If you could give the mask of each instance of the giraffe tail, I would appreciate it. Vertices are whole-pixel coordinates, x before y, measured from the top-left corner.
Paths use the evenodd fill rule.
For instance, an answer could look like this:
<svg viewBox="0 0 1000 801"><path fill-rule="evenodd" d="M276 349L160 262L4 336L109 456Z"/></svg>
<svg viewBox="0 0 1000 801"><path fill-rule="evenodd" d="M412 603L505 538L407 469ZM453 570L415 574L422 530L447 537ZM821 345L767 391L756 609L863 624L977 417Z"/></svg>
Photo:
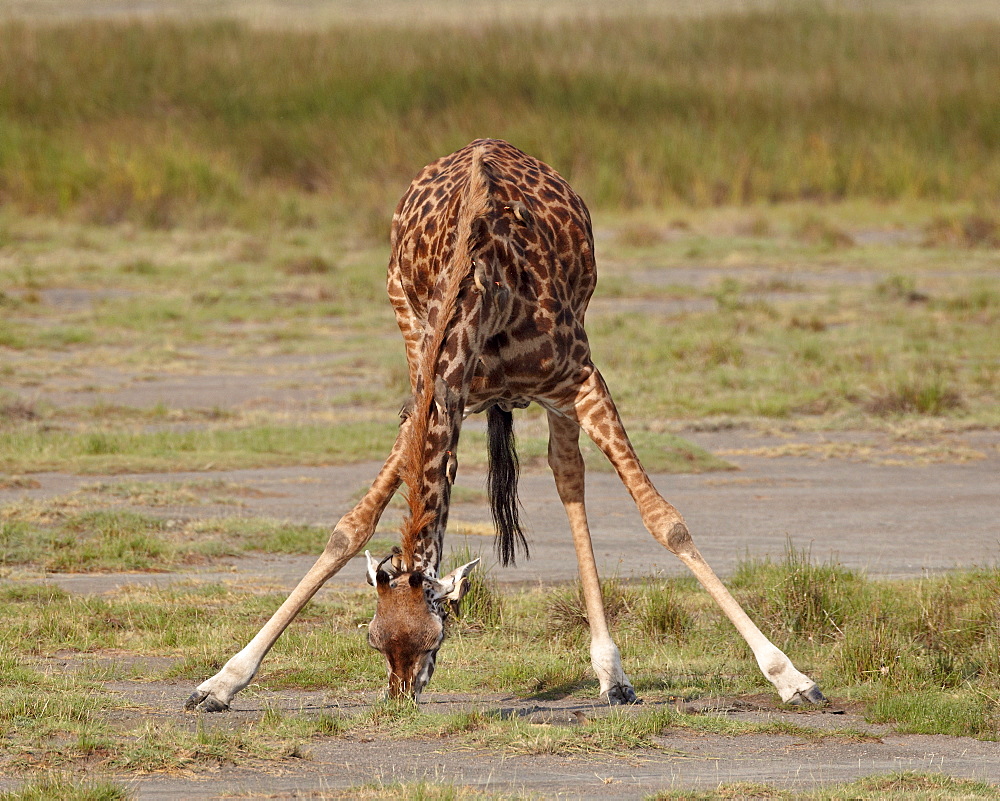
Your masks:
<svg viewBox="0 0 1000 801"><path fill-rule="evenodd" d="M530 556L527 541L520 524L518 491L519 465L513 426L513 416L511 411L502 409L499 405L492 405L487 412L487 429L488 463L487 484L492 516L496 530L495 549L501 565L506 566L515 563L515 550L520 549L526 559Z"/></svg>

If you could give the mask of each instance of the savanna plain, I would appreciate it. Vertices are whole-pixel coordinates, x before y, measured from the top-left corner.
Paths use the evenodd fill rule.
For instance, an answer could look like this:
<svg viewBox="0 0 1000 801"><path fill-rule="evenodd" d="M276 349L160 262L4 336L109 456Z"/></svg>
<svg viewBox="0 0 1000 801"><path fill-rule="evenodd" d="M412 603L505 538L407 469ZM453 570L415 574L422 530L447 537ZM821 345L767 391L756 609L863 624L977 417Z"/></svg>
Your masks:
<svg viewBox="0 0 1000 801"><path fill-rule="evenodd" d="M504 138L557 168L591 206L601 279L587 319L593 350L644 462L668 500L672 485L726 489L731 503L805 484L819 507L833 470L933 486L944 480L996 483L1000 462L1000 17L990 5L881 2L859 5L720 3L671 10L627 1L612 15L556 2L544 13L513 3L432 4L426 16L383 3L366 16L355 4L268 5L209 18L200 4L165 3L158 14L106 4L0 4L0 798L7 799L172 797L457 798L631 797L990 798L1000 795L1000 547L995 494L979 502L980 531L938 525L951 569L844 563L811 527L763 521L719 570L754 619L832 701L821 711L783 708L729 624L690 578L655 565L611 560L604 589L616 637L642 706L602 709L588 658L586 622L562 509L524 497L536 557L520 580L492 565L482 420L471 416L463 433L448 560L485 557L421 707L383 702L384 666L364 637L375 604L357 559L307 606L227 715L184 714L184 698L256 632L324 543L327 530L363 491L392 443L408 380L399 334L383 290L389 221L396 201L420 166L481 136ZM515 415L527 492L545 483L545 417L533 407ZM596 452L587 451L596 529L616 526L601 489L616 482ZM369 547L382 555L392 546L403 506L394 500Z"/></svg>

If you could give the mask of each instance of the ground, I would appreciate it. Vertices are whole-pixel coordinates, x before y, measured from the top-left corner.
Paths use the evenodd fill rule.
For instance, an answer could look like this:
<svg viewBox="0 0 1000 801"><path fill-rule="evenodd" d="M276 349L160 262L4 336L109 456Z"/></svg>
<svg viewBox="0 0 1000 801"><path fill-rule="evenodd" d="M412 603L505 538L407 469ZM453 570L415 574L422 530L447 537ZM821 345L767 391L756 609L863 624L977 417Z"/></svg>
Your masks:
<svg viewBox="0 0 1000 801"><path fill-rule="evenodd" d="M749 559L782 557L789 549L878 578L914 578L997 564L1000 444L990 370L995 370L995 348L978 336L990 322L996 295L973 292L996 282L993 250L929 251L914 228L850 224L851 249L806 251L782 233L726 242L747 217L724 212L697 217L694 227L625 221L614 230L598 229L604 281L588 317L597 355L645 459L657 464L670 432L703 449L674 473L654 471L654 484L682 511L703 554L724 578ZM318 285L289 299L285 272L276 271L275 291L205 319L183 297L158 323L156 300L117 287L121 276L139 275L167 295L175 282L148 265L185 263L171 248L186 235L48 230L12 241L8 261L39 260L30 288L10 290L11 308L30 326L76 324L49 349L12 337L4 373L11 381L4 409L11 432L28 432L0 479L2 518L54 525L80 510L129 509L165 521L162 536L188 538L201 521L240 517L252 528L269 520L328 528L376 475L381 446L338 457L299 438L275 450L250 439L217 448L210 439L174 446L185 433L286 432L305 424L316 434L375 421L390 437L400 384L398 335L380 296L364 318L324 308L326 273L306 278ZM863 706L832 694L830 708L806 711L783 708L772 693L674 698L650 691L643 706L615 713L574 692L456 693L441 690L454 642L446 645L422 710L443 716L461 709L522 722L518 748L444 732L406 736L356 727L332 736L312 736L280 758L200 759L120 772L116 777L140 798L354 796L360 788L405 796L422 781L528 797L621 797L749 780L792 791L906 770L1000 783L994 743L962 737L898 734L891 725L866 723ZM242 645L230 629L195 646L115 654L102 647L41 652L31 665L50 676L82 672L119 704L107 723L142 740L184 732L200 741L232 729L251 739L268 718L284 714L312 719L376 714L381 687L377 676L310 689L274 689L275 653L228 714L201 717L182 710L194 685ZM287 592L312 564L314 551L237 550L137 572L47 572L6 559L0 589L41 583L83 598L118 600L132 587L221 587L235 598ZM517 417L525 466L520 493L533 557L505 570L487 564L492 579L508 590L565 584L577 575L567 524L545 461L542 419L529 411ZM683 568L648 535L619 479L588 456L588 504L601 575L625 580L682 575ZM476 418L471 418L464 441L448 545L489 554L491 536ZM646 715L660 708L679 716L638 748L583 749L558 733L565 724L580 732L600 717ZM883 413L874 402L893 393L892 370L919 389L925 353L940 347L941 399L957 391L959 404ZM107 289L80 286L76 273L59 274L105 236ZM360 557L345 568L317 598L366 585ZM209 263L234 247L227 234L192 235ZM662 342L680 343L661 357L672 371L661 386L644 361ZM390 507L371 547L384 550L392 543L400 509ZM163 432L166 456L117 435ZM740 720L781 722L781 726L734 734L724 724ZM36 240L69 243L28 257L17 248ZM239 286L267 275L252 264L229 280ZM365 282L382 271L378 252L363 257ZM663 334L646 339L635 319L658 320ZM618 255L628 242L648 240L654 250ZM304 324L281 316L297 305L312 311ZM50 436L77 444L62 454L50 450ZM23 767L60 751L47 754L13 754ZM689 396L704 404L686 412L671 403ZM313 247L298 233L288 235L289 247ZM741 410L765 398L764 417ZM189 313L193 324L173 329L171 319ZM894 367L912 345L913 367ZM125 318L135 334L115 329Z"/></svg>
<svg viewBox="0 0 1000 801"><path fill-rule="evenodd" d="M908 771L939 773L1000 783L1000 769L995 758L996 744L964 738L892 734L890 727L866 724L861 716L836 708L802 713L776 710L770 698L751 699L713 699L684 710L687 714L723 715L742 721L786 721L835 733L822 741L795 735L753 734L734 737L672 729L656 739L656 748L594 757L583 754L507 755L488 748L454 747L446 737L421 741L331 738L311 744L304 758L279 765L263 763L181 775L130 777L126 782L140 798L295 797L333 797L359 785L423 782L453 784L496 793L522 794L530 797L631 798L671 789L711 789L722 783L755 781L792 791L849 781L866 775ZM611 714L607 708L578 701L539 702L506 696L453 696L429 692L424 702L429 713L475 710L522 718L542 734L554 724L586 725L589 718ZM354 714L377 700L369 693L346 697L340 693L262 692L241 700L238 712L204 719L205 727L228 726L258 718L266 708ZM175 701L186 689L172 684L154 686L119 683L108 687L127 696L143 709L142 718L179 717Z"/></svg>
<svg viewBox="0 0 1000 801"><path fill-rule="evenodd" d="M450 743L447 736L427 740L335 737L312 741L302 759L123 777L139 798L286 797L314 793L326 798L367 783L444 782L500 793L552 796L626 798L672 788L713 788L721 782L755 781L793 790L894 771L915 770L1000 783L994 744L966 738L893 734L891 726L866 724L860 713L833 700L829 709L802 711L779 708L773 696L668 702L685 714L723 716L740 720L785 720L800 726L850 732L821 739L791 733L730 736L674 728L655 740L657 747L596 756L584 753L523 755ZM689 432L692 439L733 461L739 470L701 475L656 475L657 486L683 510L706 556L725 575L741 557L780 555L788 540L823 560L829 556L877 575L902 576L993 563L996 551L996 477L1000 472L1000 436L978 432L963 435L962 444L986 457L959 463L904 465L831 458L765 455L793 445L819 455L829 448L885 445L877 435L789 435L731 432ZM377 702L377 690L333 686L324 691L267 691L266 663L260 682L236 699L231 714L198 717L181 711L191 682L106 681L105 690L129 700L120 725L137 726L167 721L189 728L232 727L259 718L265 710L352 715ZM334 520L375 464L356 466L229 471L212 476L254 489L235 512L322 524ZM596 549L605 572L625 577L675 572L671 559L646 533L613 474L591 473L588 485ZM48 575L40 578L75 593L105 593L126 583L223 582L235 588L290 588L313 560L305 556L252 555L168 573ZM493 576L502 583L562 582L576 572L566 525L549 474L533 470L525 476L522 494L534 558ZM425 712L468 710L520 717L543 732L554 723L581 724L612 711L579 699L545 700L492 694L458 695L430 691L424 699ZM4 491L3 499L61 494L95 478L40 473L37 489ZM234 513L234 509L168 507L157 512L172 517ZM488 519L483 503L463 503L454 510L457 519L474 522ZM363 564L357 559L332 582L363 587ZM90 657L68 654L46 660L48 670L76 669ZM179 481L185 474L117 476L118 480ZM459 485L481 487L483 474L466 470ZM447 645L439 669L447 671Z"/></svg>

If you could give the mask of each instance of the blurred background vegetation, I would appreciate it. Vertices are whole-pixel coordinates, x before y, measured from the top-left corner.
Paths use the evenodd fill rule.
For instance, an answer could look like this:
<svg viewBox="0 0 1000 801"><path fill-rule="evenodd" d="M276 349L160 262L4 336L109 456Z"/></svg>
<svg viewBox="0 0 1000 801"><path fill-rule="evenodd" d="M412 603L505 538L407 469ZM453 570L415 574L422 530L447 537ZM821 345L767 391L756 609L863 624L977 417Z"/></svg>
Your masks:
<svg viewBox="0 0 1000 801"><path fill-rule="evenodd" d="M714 14L691 14L689 4L652 14L649 4L628 3L615 15L524 12L509 2L477 22L474 10L452 16L454 4L432 2L422 18L392 16L393 4L375 4L370 19L359 19L352 3L328 4L320 22L289 13L288 25L251 23L280 20L281 4L230 21L184 14L190 3L164 3L165 16L129 19L109 13L66 19L67 4L4 4L7 20L0 25L0 202L18 210L102 224L126 221L154 227L217 222L246 226L340 220L369 236L385 238L393 204L419 166L480 136L504 137L557 167L594 208L617 209L855 198L888 201L912 198L990 204L1000 183L1000 17L974 13L982 4L919 3L924 14L898 14L899 5L888 0L859 8L818 4L713 3ZM931 14L929 10L965 5L971 14ZM30 6L50 12L13 20Z"/></svg>
<svg viewBox="0 0 1000 801"><path fill-rule="evenodd" d="M391 210L420 166L481 136L503 137L562 171L594 211L601 282L587 318L592 345L627 419L659 436L665 421L776 419L826 427L886 427L907 416L995 427L1000 413L996 326L1000 317L1000 4L976 0L618 2L613 4L468 0L254 2L0 1L0 392L0 423L31 430L50 448L53 420L78 404L102 402L66 423L87 442L92 425L157 428L176 415L209 427L261 423L330 423L325 412L375 417L391 429L408 377L383 285ZM265 409L257 397L178 394L165 375L258 374L266 366L284 386Z"/></svg>

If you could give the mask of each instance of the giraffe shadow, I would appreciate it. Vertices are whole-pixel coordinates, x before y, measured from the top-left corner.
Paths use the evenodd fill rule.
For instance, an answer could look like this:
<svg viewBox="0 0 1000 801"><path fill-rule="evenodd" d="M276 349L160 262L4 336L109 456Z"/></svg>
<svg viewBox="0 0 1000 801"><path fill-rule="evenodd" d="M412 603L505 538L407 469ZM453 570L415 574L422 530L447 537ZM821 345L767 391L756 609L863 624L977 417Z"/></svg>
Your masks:
<svg viewBox="0 0 1000 801"><path fill-rule="evenodd" d="M555 709L538 705L525 707L503 708L494 710L490 714L500 720L511 721L518 721L538 725L580 725L587 722L593 713L591 706L585 705Z"/></svg>
<svg viewBox="0 0 1000 801"><path fill-rule="evenodd" d="M597 686L593 682L577 681L569 681L549 686L533 694L526 697L526 700L533 701L558 701L566 698L579 691L588 689L592 690Z"/></svg>

